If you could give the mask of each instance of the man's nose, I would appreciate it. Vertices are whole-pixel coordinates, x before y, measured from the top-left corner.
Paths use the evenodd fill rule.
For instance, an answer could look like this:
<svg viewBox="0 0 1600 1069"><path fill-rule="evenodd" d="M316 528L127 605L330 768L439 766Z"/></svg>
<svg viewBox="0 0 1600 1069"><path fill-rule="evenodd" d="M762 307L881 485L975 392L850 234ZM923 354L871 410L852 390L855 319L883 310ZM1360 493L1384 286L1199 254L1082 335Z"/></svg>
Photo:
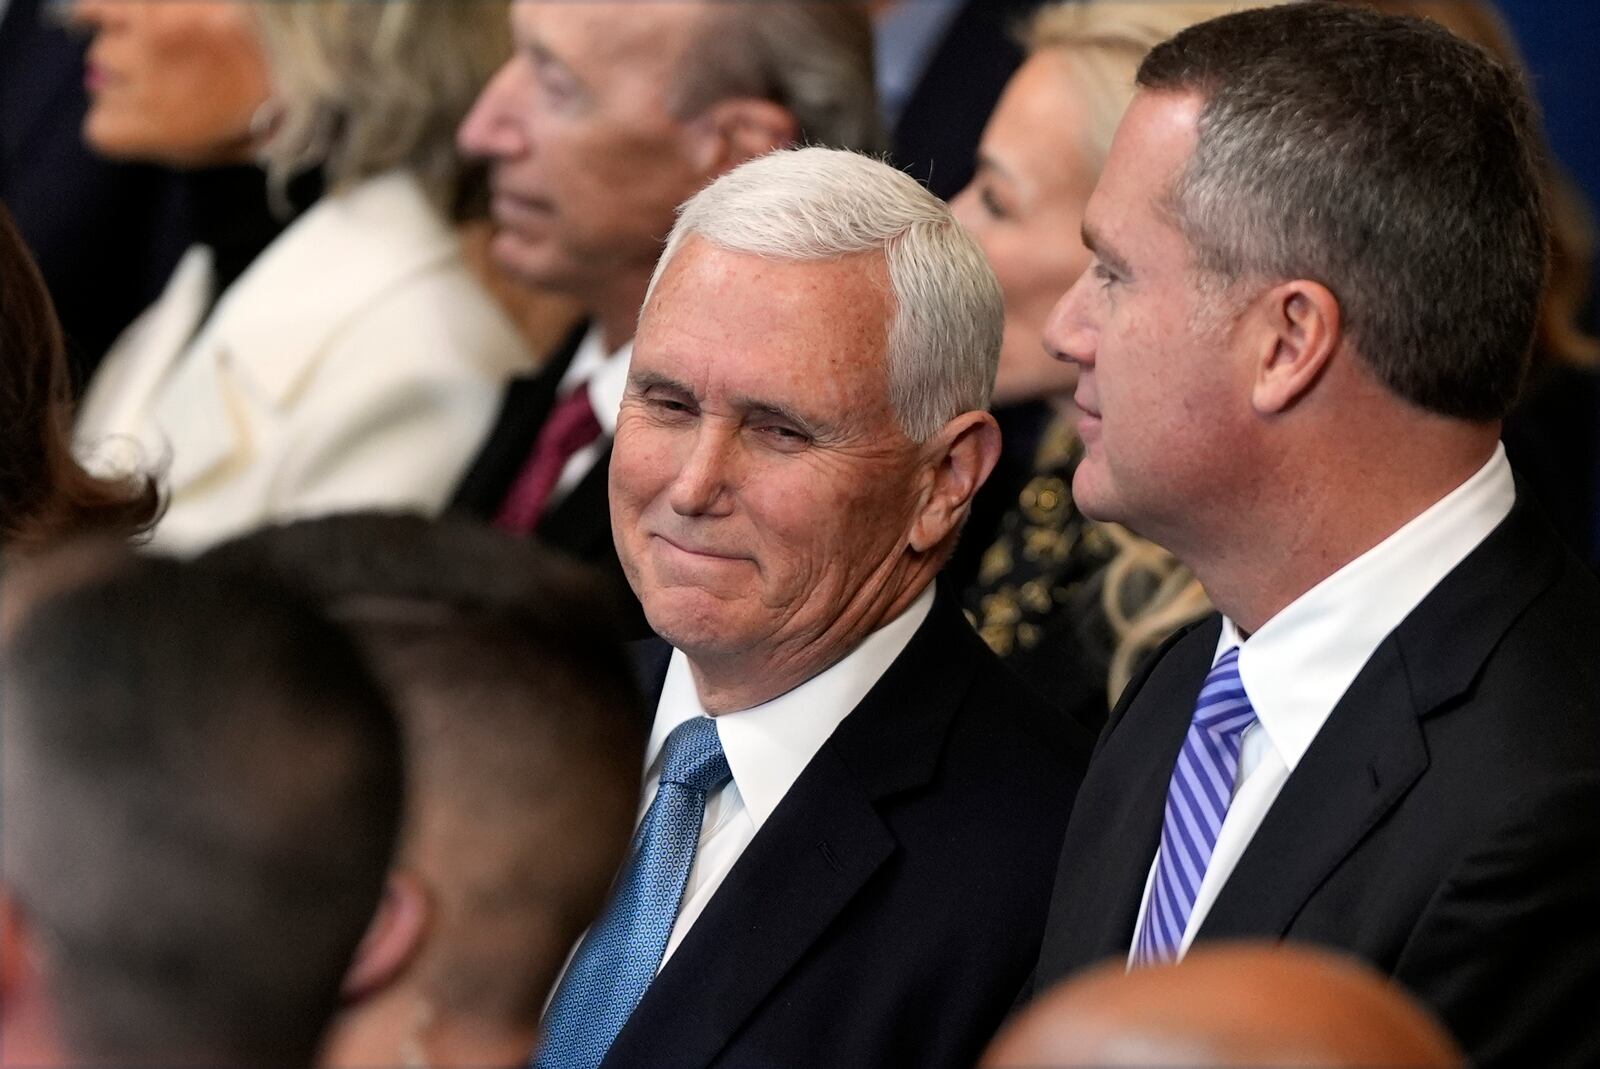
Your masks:
<svg viewBox="0 0 1600 1069"><path fill-rule="evenodd" d="M522 75L518 68L520 57L514 57L502 66L482 91L457 132L457 144L463 154L470 157L494 159L515 157L526 151L528 143L522 116L519 112L517 91Z"/></svg>
<svg viewBox="0 0 1600 1069"><path fill-rule="evenodd" d="M1046 323L1043 339L1044 348L1053 358L1089 367L1093 365L1096 353L1098 331L1091 319L1087 305L1091 287L1090 272L1086 270L1056 303Z"/></svg>
<svg viewBox="0 0 1600 1069"><path fill-rule="evenodd" d="M695 433L693 442L671 487L669 501L674 511L683 516L726 514L730 501L730 476L734 461L733 454L736 448L735 433L713 421L702 420Z"/></svg>

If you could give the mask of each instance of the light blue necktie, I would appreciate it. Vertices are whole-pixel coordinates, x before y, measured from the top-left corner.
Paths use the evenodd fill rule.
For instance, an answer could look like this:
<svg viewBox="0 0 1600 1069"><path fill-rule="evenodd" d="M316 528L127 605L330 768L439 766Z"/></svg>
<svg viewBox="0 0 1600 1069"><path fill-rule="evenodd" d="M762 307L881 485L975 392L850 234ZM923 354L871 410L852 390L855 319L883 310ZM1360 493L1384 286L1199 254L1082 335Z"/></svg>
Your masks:
<svg viewBox="0 0 1600 1069"><path fill-rule="evenodd" d="M1235 646L1219 659L1204 682L1188 734L1177 760L1169 787L1155 873L1136 945L1134 965L1148 965L1175 959L1235 789L1243 733L1257 719L1238 672L1239 649Z"/></svg>
<svg viewBox="0 0 1600 1069"><path fill-rule="evenodd" d="M532 1062L533 1069L592 1069L600 1064L653 979L663 957L698 846L706 798L732 778L713 719L698 716L676 727L664 743L659 790L636 833L630 859L614 889L614 896L573 957L555 993L545 1019L545 1041Z"/></svg>

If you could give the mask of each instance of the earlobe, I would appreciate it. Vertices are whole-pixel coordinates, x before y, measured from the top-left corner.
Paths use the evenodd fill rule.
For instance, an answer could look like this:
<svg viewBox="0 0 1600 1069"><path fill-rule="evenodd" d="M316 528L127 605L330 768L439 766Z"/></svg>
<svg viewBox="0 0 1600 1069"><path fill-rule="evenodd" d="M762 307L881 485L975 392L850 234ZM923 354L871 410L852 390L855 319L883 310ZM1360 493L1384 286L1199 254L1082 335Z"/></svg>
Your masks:
<svg viewBox="0 0 1600 1069"><path fill-rule="evenodd" d="M341 996L346 1004L360 1002L394 983L420 950L431 916L431 903L427 892L416 876L398 868L389 874L383 896L341 985Z"/></svg>
<svg viewBox="0 0 1600 1069"><path fill-rule="evenodd" d="M1305 280L1296 280L1273 288L1262 299L1257 320L1261 328L1260 356L1252 392L1252 405L1263 415L1285 413L1309 394L1341 343L1341 311L1336 297L1323 285Z"/></svg>
<svg viewBox="0 0 1600 1069"><path fill-rule="evenodd" d="M940 547L957 531L968 514L973 499L996 465L1000 454L1001 436L998 424L988 412L967 412L951 421L936 439L940 444L929 492L911 532L909 548L918 553L928 553Z"/></svg>

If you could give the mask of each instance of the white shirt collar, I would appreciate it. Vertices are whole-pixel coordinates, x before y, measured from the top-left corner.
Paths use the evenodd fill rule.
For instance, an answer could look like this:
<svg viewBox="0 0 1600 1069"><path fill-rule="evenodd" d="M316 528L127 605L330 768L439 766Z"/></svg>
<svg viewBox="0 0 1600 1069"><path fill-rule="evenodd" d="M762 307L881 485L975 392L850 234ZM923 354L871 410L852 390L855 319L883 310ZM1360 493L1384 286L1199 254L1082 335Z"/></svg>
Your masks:
<svg viewBox="0 0 1600 1069"><path fill-rule="evenodd" d="M633 344L631 339L614 351L606 352L600 328L593 324L585 334L558 386L558 395L563 396L587 382L591 404L605 437L614 437L625 391Z"/></svg>
<svg viewBox="0 0 1600 1069"><path fill-rule="evenodd" d="M1381 643L1444 578L1505 519L1515 501L1515 481L1501 445L1488 462L1468 480L1378 544L1306 592L1243 641L1233 620L1224 618L1215 658L1240 645L1239 672L1263 730L1291 773L1343 695Z"/></svg>
<svg viewBox="0 0 1600 1069"><path fill-rule="evenodd" d="M758 831L811 760L841 722L854 709L900 655L929 614L935 597L932 584L902 614L867 637L840 661L786 693L749 709L715 716L718 732L735 784L753 824ZM696 690L686 655L675 649L670 659L647 751L646 784L659 775L658 760L668 734L678 725L696 716L707 716Z"/></svg>

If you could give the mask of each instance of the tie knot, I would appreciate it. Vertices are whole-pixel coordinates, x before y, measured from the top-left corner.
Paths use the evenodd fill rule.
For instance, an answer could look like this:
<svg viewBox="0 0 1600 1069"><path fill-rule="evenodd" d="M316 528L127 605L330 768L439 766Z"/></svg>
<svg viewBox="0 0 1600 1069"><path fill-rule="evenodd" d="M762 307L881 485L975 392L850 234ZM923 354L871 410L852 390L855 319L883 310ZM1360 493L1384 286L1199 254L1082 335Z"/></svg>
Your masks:
<svg viewBox="0 0 1600 1069"><path fill-rule="evenodd" d="M731 772L721 746L715 720L701 716L682 723L670 733L664 746L661 779L661 783L676 783L701 792L710 792L725 784L731 777Z"/></svg>
<svg viewBox="0 0 1600 1069"><path fill-rule="evenodd" d="M1195 709L1194 723L1218 736L1239 736L1257 719L1245 689L1238 669L1239 647L1234 647L1226 652L1215 664L1204 681Z"/></svg>

